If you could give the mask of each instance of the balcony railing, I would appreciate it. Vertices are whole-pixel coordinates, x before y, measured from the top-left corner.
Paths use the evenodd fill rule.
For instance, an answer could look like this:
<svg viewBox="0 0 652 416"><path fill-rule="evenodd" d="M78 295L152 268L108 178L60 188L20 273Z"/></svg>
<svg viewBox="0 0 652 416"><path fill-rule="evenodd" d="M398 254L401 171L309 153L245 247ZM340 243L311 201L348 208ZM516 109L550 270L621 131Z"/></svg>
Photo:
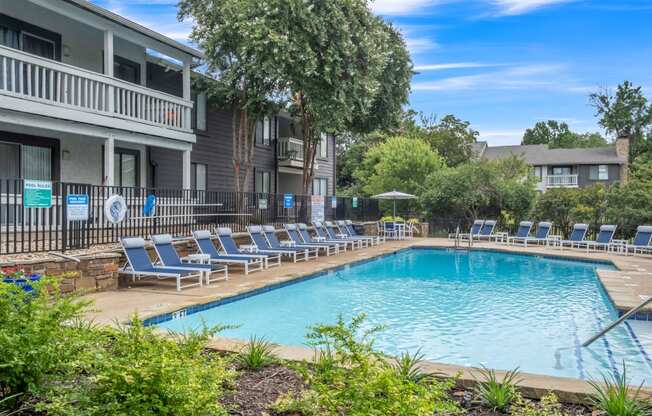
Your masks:
<svg viewBox="0 0 652 416"><path fill-rule="evenodd" d="M280 166L298 168L303 168L304 154L304 144L302 140L290 137L283 137L278 139L278 157Z"/></svg>
<svg viewBox="0 0 652 416"><path fill-rule="evenodd" d="M550 188L559 187L578 187L578 174L572 175L548 175L546 178L546 186Z"/></svg>
<svg viewBox="0 0 652 416"><path fill-rule="evenodd" d="M90 71L33 55L14 49L0 46L0 93L65 108L109 116L165 128L191 133L191 118L192 102L164 93Z"/></svg>

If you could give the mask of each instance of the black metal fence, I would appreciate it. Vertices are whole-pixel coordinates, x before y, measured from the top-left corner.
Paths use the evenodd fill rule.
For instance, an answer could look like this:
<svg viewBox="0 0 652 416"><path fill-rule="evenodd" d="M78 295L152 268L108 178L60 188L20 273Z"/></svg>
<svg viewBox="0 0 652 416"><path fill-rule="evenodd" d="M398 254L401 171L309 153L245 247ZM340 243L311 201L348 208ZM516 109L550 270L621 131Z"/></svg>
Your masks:
<svg viewBox="0 0 652 416"><path fill-rule="evenodd" d="M248 224L271 224L278 227L285 223L310 222L312 217L312 196L294 195L292 208L286 208L283 194L239 193L223 191L206 191L127 187L113 187L57 182L52 182L52 204L50 208L25 208L24 181L20 179L0 179L0 254L10 254L49 251L62 251L87 248L93 245L114 243L124 236L140 236L146 238L152 234L165 233L176 235L189 235L192 230L211 229L217 225L231 227L234 232L243 231ZM380 216L378 201L364 198L347 198L326 196L324 200L324 216L325 220L348 219L359 221L376 221ZM105 214L106 199L113 195L121 195L126 202L127 212L124 220L116 225L110 223ZM88 220L69 220L67 197L73 194L88 195ZM156 209L151 215L145 215L146 202L149 195L156 196Z"/></svg>

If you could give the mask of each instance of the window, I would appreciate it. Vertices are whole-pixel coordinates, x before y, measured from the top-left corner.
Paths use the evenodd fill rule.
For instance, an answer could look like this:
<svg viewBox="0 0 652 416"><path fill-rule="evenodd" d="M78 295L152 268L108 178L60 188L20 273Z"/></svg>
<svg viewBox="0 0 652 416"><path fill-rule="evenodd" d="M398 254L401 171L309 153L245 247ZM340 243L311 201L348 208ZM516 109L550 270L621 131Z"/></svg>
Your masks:
<svg viewBox="0 0 652 416"><path fill-rule="evenodd" d="M259 145L267 146L271 146L271 139L272 125L273 117L264 117L263 120L259 120L256 124L255 137L255 143Z"/></svg>
<svg viewBox="0 0 652 416"><path fill-rule="evenodd" d="M52 149L47 147L23 145L21 151L21 163L22 177L26 179L50 181L52 178Z"/></svg>
<svg viewBox="0 0 652 416"><path fill-rule="evenodd" d="M609 170L607 165L593 165L595 166L590 166L589 175L589 179L592 180L601 181L605 181L609 179L609 177L608 170Z"/></svg>
<svg viewBox="0 0 652 416"><path fill-rule="evenodd" d="M272 189L272 179L271 172L268 171L256 170L255 175L255 184L254 188L256 193L271 193Z"/></svg>
<svg viewBox="0 0 652 416"><path fill-rule="evenodd" d="M3 166L0 170L0 177L5 178L20 178L20 148L19 144L5 143L0 142L0 166Z"/></svg>
<svg viewBox="0 0 652 416"><path fill-rule="evenodd" d="M207 97L205 93L201 93L195 96L195 105L194 109L195 113L195 123L194 127L198 130L206 131L207 127L206 121L207 119Z"/></svg>
<svg viewBox="0 0 652 416"><path fill-rule="evenodd" d="M572 173L572 168L570 167L559 166L557 167L553 167L552 174L555 175L571 175Z"/></svg>
<svg viewBox="0 0 652 416"><path fill-rule="evenodd" d="M23 51L49 59L55 59L55 43L51 40L26 32L22 32L22 49Z"/></svg>
<svg viewBox="0 0 652 416"><path fill-rule="evenodd" d="M319 142L316 150L316 154L317 158L325 159L328 158L328 143L330 136L324 133L321 134L320 142Z"/></svg>
<svg viewBox="0 0 652 416"><path fill-rule="evenodd" d="M540 183L543 179L543 167L541 166L534 166L533 171L533 175Z"/></svg>
<svg viewBox="0 0 652 416"><path fill-rule="evenodd" d="M114 77L131 83L140 84L140 64L116 55L114 58Z"/></svg>
<svg viewBox="0 0 652 416"><path fill-rule="evenodd" d="M17 49L19 48L19 31L9 28L5 26L0 26L0 43L1 45Z"/></svg>
<svg viewBox="0 0 652 416"><path fill-rule="evenodd" d="M136 150L124 149L120 149L116 148L114 155L114 185L118 186L133 187L139 186L139 180L140 152Z"/></svg>
<svg viewBox="0 0 652 416"><path fill-rule="evenodd" d="M313 195L319 195L326 196L328 193L328 180L325 178L314 178L313 181Z"/></svg>
<svg viewBox="0 0 652 416"><path fill-rule="evenodd" d="M207 188L207 165L198 163L192 163L191 170L191 189L205 191Z"/></svg>

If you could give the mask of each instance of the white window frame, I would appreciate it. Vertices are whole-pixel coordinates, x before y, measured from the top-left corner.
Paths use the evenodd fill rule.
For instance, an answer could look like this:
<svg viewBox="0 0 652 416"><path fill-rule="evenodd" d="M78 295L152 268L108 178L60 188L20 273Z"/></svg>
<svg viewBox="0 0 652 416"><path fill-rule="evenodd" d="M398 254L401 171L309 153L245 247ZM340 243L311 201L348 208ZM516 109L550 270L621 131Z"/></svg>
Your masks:
<svg viewBox="0 0 652 416"><path fill-rule="evenodd" d="M20 50L24 52L25 35L44 41L52 45L53 56L50 58L44 57L40 57L46 59L55 60L57 52L56 43L50 39L45 38L32 33L28 31L24 31L20 30Z"/></svg>
<svg viewBox="0 0 652 416"><path fill-rule="evenodd" d="M328 194L328 178L320 177L317 177L313 178L312 190L312 194L314 195L318 195L327 196ZM319 193L316 189L315 184L319 182Z"/></svg>
<svg viewBox="0 0 652 416"><path fill-rule="evenodd" d="M194 179L191 184L193 190L203 191L207 191L208 172L208 168L207 164L202 163L198 163L192 162L192 174L191 179ZM203 168L203 174L204 184L203 188L198 188L198 182L200 167Z"/></svg>

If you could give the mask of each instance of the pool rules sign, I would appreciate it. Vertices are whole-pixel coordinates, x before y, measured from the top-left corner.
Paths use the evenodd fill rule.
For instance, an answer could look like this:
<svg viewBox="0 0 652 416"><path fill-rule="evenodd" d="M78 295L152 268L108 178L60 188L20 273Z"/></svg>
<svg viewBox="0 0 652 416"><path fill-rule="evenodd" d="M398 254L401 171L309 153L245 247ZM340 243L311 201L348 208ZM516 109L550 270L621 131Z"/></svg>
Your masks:
<svg viewBox="0 0 652 416"><path fill-rule="evenodd" d="M311 195L311 222L323 222L325 219L324 210L325 200L324 196L318 195Z"/></svg>
<svg viewBox="0 0 652 416"><path fill-rule="evenodd" d="M52 182L48 181L30 180L24 180L23 193L23 204L24 208L50 208L52 205Z"/></svg>

